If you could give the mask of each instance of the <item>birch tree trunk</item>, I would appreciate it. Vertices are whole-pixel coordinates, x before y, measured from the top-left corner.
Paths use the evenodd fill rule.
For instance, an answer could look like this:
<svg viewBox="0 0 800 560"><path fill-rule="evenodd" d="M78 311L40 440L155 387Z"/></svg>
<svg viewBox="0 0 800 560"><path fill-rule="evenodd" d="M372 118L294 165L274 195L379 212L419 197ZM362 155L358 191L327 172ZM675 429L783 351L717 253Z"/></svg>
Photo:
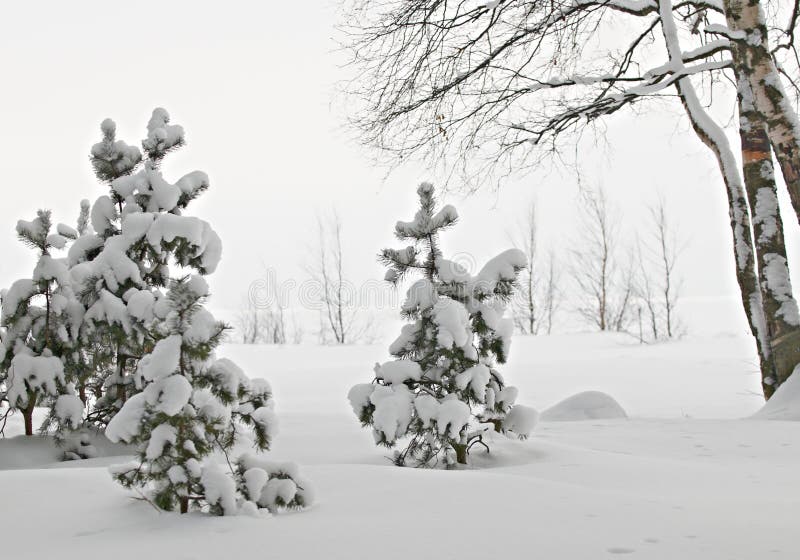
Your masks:
<svg viewBox="0 0 800 560"><path fill-rule="evenodd" d="M751 332L755 339L760 366L762 385L765 397L769 398L774 391L774 383L776 372L759 281L757 274L751 234L751 226L746 191L737 169L725 161L733 159L733 154L727 141L719 143L700 126L692 117L692 112L687 108L694 129L698 136L714 154L721 170L726 188L736 264L736 275L741 294L742 302ZM679 88L682 102L687 90L685 86Z"/></svg>
<svg viewBox="0 0 800 560"><path fill-rule="evenodd" d="M734 41L733 57L751 88L752 101L760 113L764 115L769 141L779 163L796 214L800 222L800 147L797 116L786 95L774 60L770 52L768 40L768 30L765 22L760 0L724 0L724 9L728 26L733 31L744 35L742 39Z"/></svg>
<svg viewBox="0 0 800 560"><path fill-rule="evenodd" d="M744 73L737 64L736 70L739 89L740 133L744 179L750 205L762 303L764 311L766 333L772 352L774 372L771 377L762 377L765 397L769 398L777 387L789 377L800 360L800 316L792 291L785 246L782 220L780 215L770 143L763 117L751 102L749 83L744 77Z"/></svg>
<svg viewBox="0 0 800 560"><path fill-rule="evenodd" d="M708 114L703 107L689 78L682 78L675 83L676 90L693 129L699 138L715 155L726 187L736 266L736 276L740 289L743 307L752 333L756 341L762 380L762 386L771 390L775 368L768 335L766 331L766 321L759 282L756 271L750 218L746 190L727 136L724 131ZM659 10L670 61L678 66L683 64L676 26L672 16L672 5L670 0L659 0Z"/></svg>

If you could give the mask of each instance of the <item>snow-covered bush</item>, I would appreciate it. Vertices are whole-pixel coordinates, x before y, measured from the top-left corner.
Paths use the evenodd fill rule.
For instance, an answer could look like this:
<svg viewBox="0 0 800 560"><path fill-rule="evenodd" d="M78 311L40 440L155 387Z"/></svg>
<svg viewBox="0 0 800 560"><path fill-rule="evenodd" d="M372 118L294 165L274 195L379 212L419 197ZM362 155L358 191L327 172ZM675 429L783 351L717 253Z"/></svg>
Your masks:
<svg viewBox="0 0 800 560"><path fill-rule="evenodd" d="M157 320L152 332L156 340L152 350L140 360L133 379L140 392L132 396L108 425L106 434L110 440L137 445L138 457L134 463L111 468L115 479L125 486L141 488L159 509L187 512L192 506L221 515L266 508L272 511L284 507L301 507L310 502L306 483L296 476L296 466L267 463L254 456L241 457L228 472L208 457L216 451L228 456L235 444L240 443L248 431L256 451L268 450L277 426L270 387L265 380L250 380L231 360L215 358L213 353L228 327L217 320L202 306L209 288L201 276L193 276L173 281L166 296L154 309Z"/></svg>
<svg viewBox="0 0 800 560"><path fill-rule="evenodd" d="M49 413L45 428L53 425L60 440L66 433L79 427L83 423L84 404L75 392L74 383L81 365L74 357L84 310L73 292L65 259L57 258L50 253L54 250L63 249L72 235L71 228L61 225L52 233L51 211L40 210L32 221L19 220L15 229L21 241L37 252L37 262L30 278L19 279L2 292L2 309L0 313L0 324L4 332L0 344L0 402L6 401L9 407L22 412L26 435L33 435L33 412L35 407L48 407Z"/></svg>
<svg viewBox="0 0 800 560"><path fill-rule="evenodd" d="M486 431L512 433L526 438L535 420L535 411L514 405L517 389L506 385L495 365L506 362L514 323L504 315L506 305L513 293L518 273L526 264L525 254L515 249L504 252L492 259L474 276L455 262L443 258L439 244L439 233L456 223L457 211L449 205L437 210L433 185L424 182L419 188L420 208L412 222L397 222L395 236L411 245L401 249L385 249L381 254L381 261L388 266L386 280L395 285L411 273L418 272L423 276L410 285L401 315L410 321L388 349L395 359L375 366L374 382L355 386L348 392L351 406L363 425L372 427L376 444L394 448L401 439L408 438L406 447L394 456L398 465L432 466L441 460L447 465L466 463L469 449L476 444L486 445ZM515 408L513 428L506 425L507 414Z"/></svg>
<svg viewBox="0 0 800 560"><path fill-rule="evenodd" d="M313 503L314 495L310 483L300 475L299 470L295 464L290 462L276 462L268 461L257 455L251 453L243 455L236 460L235 476L238 492L246 501L246 509L252 509L252 503L259 508L264 508L271 512L292 508L301 508Z"/></svg>

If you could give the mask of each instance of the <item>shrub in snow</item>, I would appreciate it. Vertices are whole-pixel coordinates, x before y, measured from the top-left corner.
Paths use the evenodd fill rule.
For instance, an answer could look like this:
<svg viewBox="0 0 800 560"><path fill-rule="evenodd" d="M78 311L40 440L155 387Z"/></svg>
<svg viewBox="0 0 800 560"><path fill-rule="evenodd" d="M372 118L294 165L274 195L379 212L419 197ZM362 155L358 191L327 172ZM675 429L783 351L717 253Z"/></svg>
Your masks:
<svg viewBox="0 0 800 560"><path fill-rule="evenodd" d="M68 254L71 277L86 307L82 336L84 357L93 365L94 374L88 390L96 400L89 419L103 427L136 391L132 375L139 359L152 345L148 333L168 282L170 264L192 269L201 274L213 272L221 256L221 241L206 221L183 214L188 204L209 187L208 176L200 171L189 172L172 184L164 178L159 166L165 156L185 143L183 127L172 124L166 111L160 108L153 111L142 146L144 154L136 147L116 139L116 124L109 118L101 124L102 140L91 148L91 161L97 178L109 185L110 193L97 198Z"/></svg>
<svg viewBox="0 0 800 560"><path fill-rule="evenodd" d="M447 465L466 463L469 449L476 444L485 445L486 431L509 432L525 438L535 423L535 410L514 407L517 391L505 383L495 365L506 362L513 326L512 321L504 317L506 304L513 294L517 276L526 263L525 255L517 250L509 250L492 259L474 277L458 264L443 257L439 246L439 233L456 223L457 211L449 205L437 210L433 185L424 182L418 189L420 208L413 221L396 223L395 235L411 244L402 249L386 249L381 254L381 261L389 267L386 279L395 284L414 272L423 276L410 285L401 315L410 321L388 349L395 359L375 366L375 378L372 383L356 385L349 392L350 404L363 425L372 427L376 443L393 448L402 440L407 441L403 450L395 453L395 462L400 465L431 466L441 460Z"/></svg>
<svg viewBox="0 0 800 560"><path fill-rule="evenodd" d="M53 425L58 438L61 442L68 432L79 427L83 422L84 404L75 392L74 382L81 367L80 360L76 360L75 350L84 310L73 292L65 260L52 256L51 251L64 248L71 233L62 226L58 227L59 233L52 232L51 212L40 210L32 221L19 220L15 229L21 241L37 251L38 259L31 277L16 280L8 290L3 290L0 323L4 331L0 345L0 402L6 401L9 407L21 411L24 418L26 436L33 434L32 415L35 407L48 407L49 415L43 430Z"/></svg>
<svg viewBox="0 0 800 560"><path fill-rule="evenodd" d="M227 458L234 445L243 439L247 427L256 451L268 450L275 432L276 424L270 387L265 380L250 380L231 360L215 358L213 352L228 328L201 306L209 288L200 275L172 281L165 299L156 309L157 321L152 331L156 341L151 351L140 360L134 378L139 392L131 397L108 425L105 433L111 441L137 445L138 459L133 463L111 468L115 479L125 486L141 488L160 509L187 511L192 507L221 515L266 508L271 511L286 507L301 507L311 502L308 485L297 474L295 466L269 463L253 456L245 456L230 464L229 472L209 459L211 452L220 451Z"/></svg>

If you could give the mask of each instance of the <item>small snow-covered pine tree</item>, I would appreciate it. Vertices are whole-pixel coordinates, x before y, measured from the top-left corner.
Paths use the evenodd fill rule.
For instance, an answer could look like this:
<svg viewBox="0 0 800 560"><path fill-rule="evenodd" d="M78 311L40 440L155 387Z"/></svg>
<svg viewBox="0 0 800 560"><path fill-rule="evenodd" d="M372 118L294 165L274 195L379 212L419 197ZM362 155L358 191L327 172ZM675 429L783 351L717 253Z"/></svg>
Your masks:
<svg viewBox="0 0 800 560"><path fill-rule="evenodd" d="M513 324L511 320L503 317L506 305L513 293L518 273L526 264L525 254L514 248L491 259L475 277L455 262L443 258L439 243L439 233L457 223L457 211L449 204L437 210L433 184L423 183L418 190L420 207L413 221L396 223L395 232L398 239L412 243L403 249L384 249L379 259L389 267L385 279L395 285L411 273L423 275L409 287L401 315L410 321L388 349L395 359L375 366L374 382L354 386L349 393L349 399L355 413L363 425L372 427L376 444L394 448L401 439L408 438L406 447L394 455L397 465L433 466L441 459L446 466L465 464L471 447L477 444L486 445L485 436L488 431L511 433L526 438L536 420L535 410L514 405L517 389L506 384L496 366L506 361Z"/></svg>
<svg viewBox="0 0 800 560"><path fill-rule="evenodd" d="M276 425L270 386L262 379L250 380L231 360L215 358L213 353L228 327L217 321L202 305L208 293L207 283L200 275L173 281L167 294L156 306L157 325L152 331L157 340L151 352L141 359L134 377L141 391L130 398L108 425L106 435L113 441L121 441L138 446L138 461L113 468L114 477L124 486L141 488L160 509L187 512L190 508L201 509L220 515L267 508L272 511L284 507L302 507L311 501L308 485L298 477L294 466L268 463L255 456L245 456L229 466L231 472L206 459L215 450L227 456L249 428L255 450L262 451L269 449Z"/></svg>
<svg viewBox="0 0 800 560"><path fill-rule="evenodd" d="M52 233L51 211L39 210L35 219L31 221L20 220L15 228L22 243L37 251L37 261L31 277L17 280L2 295L2 311L0 323L5 331L0 348L0 401L6 400L9 406L22 412L26 435L33 435L33 412L35 407L46 407L50 410L45 427L54 426L59 440L68 431L78 428L83 421L84 405L75 393L74 386L75 372L79 366L74 358L74 354L84 310L73 292L65 260L52 256L51 251L65 248L72 229L59 225L57 233Z"/></svg>
<svg viewBox="0 0 800 560"><path fill-rule="evenodd" d="M91 356L94 375L89 391L96 400L89 419L101 426L105 425L136 391L131 374L140 358L153 346L148 337L149 326L155 319L153 310L169 280L169 265L192 269L201 274L213 272L220 258L222 242L206 221L183 214L188 204L209 187L208 178L202 171L189 172L173 184L165 180L159 167L165 155L185 144L184 128L170 123L169 114L161 108L154 110L147 126L147 136L142 142L144 158L138 148L116 139L116 124L109 118L101 124L102 140L91 148L91 160L97 179L110 185L110 193L98 198L92 206L89 218L91 229L84 223L83 231L70 249L68 258L72 277L80 289L82 299L87 309L82 334L85 355Z"/></svg>

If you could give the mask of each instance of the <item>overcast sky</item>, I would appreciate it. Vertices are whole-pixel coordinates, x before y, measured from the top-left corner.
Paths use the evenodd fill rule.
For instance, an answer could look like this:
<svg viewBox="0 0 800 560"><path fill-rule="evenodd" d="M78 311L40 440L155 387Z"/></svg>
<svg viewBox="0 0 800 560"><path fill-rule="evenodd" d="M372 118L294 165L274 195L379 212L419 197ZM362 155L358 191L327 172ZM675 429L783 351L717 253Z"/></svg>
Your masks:
<svg viewBox="0 0 800 560"><path fill-rule="evenodd" d="M16 2L5 5L0 27L0 65L4 84L0 96L0 174L3 196L0 202L0 287L32 272L34 256L14 238L16 219L31 219L38 207L53 209L55 220L73 224L81 198L94 199L108 190L93 178L87 155L91 145L100 138L99 123L108 116L117 121L119 137L135 145L141 140L151 109L162 105L187 132L188 146L165 160L164 173L172 181L189 171L200 168L211 176L212 188L189 207L188 213L208 220L221 236L225 247L219 270L209 278L214 296L212 308L225 316L238 306L250 283L263 275L263 266L274 267L283 278L305 279L303 267L313 243L316 213L336 207L343 221L348 275L355 281L382 278L383 272L373 259L378 250L393 243L392 226L397 219L410 219L414 212L416 183L438 178L419 166L409 166L384 179L385 170L373 167L363 150L348 140L336 95L336 82L345 76L334 51L334 2L139 2L122 4L96 0L77 2ZM633 231L641 222L645 206L662 193L688 245L681 262L688 315L692 299L728 297L731 303L718 309L724 326L743 321L735 305L736 288L724 188L712 157L693 135L677 109L654 108L650 113L618 115L608 121L608 149L586 142L578 149L584 159L585 184L604 187ZM471 253L480 262L507 247L509 230L532 200L537 200L543 244L563 252L571 246L578 191L576 179L567 173L532 173L509 180L499 191L484 191L467 198L454 194L447 198L461 211L462 223L443 240L447 251ZM794 262L799 261L797 222L791 217L787 237Z"/></svg>

